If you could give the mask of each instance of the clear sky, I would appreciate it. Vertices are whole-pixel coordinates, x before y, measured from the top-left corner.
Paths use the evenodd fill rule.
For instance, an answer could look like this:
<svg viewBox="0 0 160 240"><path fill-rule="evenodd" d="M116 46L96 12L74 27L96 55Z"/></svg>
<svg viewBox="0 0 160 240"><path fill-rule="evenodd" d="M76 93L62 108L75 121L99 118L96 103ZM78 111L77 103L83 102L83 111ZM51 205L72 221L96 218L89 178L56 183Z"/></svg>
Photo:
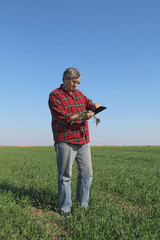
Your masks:
<svg viewBox="0 0 160 240"><path fill-rule="evenodd" d="M82 74L81 83L77 88L96 103L106 106L108 109L98 115L101 120L100 126L96 127L91 118L89 122L91 145L160 145L160 0L154 0L39 0L6 0L0 2L0 145L53 145L51 126L51 117L48 105L48 97L50 92L61 85L63 71L68 67L72 66L78 68Z"/></svg>

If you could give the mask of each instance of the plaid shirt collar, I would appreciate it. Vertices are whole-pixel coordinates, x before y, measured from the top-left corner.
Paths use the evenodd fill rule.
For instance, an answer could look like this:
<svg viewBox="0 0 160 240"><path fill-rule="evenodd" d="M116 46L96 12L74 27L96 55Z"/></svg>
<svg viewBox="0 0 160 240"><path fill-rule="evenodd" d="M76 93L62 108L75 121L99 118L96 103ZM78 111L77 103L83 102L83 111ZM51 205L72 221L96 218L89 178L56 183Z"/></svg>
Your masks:
<svg viewBox="0 0 160 240"><path fill-rule="evenodd" d="M60 85L60 89L61 89L66 93L70 95L74 94L73 93L73 91L70 92L65 86L64 88L64 84L62 84Z"/></svg>

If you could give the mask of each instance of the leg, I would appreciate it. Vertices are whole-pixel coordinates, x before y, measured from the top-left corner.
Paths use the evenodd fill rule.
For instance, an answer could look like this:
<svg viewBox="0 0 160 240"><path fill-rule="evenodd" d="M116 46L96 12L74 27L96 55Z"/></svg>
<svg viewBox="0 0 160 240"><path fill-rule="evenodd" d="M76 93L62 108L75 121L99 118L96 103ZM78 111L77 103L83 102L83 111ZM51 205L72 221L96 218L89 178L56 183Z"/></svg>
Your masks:
<svg viewBox="0 0 160 240"><path fill-rule="evenodd" d="M71 198L71 183L72 167L75 156L75 154L70 144L64 142L60 142L55 144L55 148L57 156L58 176L58 194L59 206L59 210L63 212L70 212L71 210L72 203Z"/></svg>
<svg viewBox="0 0 160 240"><path fill-rule="evenodd" d="M77 190L76 197L78 202L82 205L80 206L86 207L88 206L89 198L89 191L92 179L93 174L92 170L91 155L90 148L90 144L85 144L81 146L80 146L77 154L76 159L78 166L78 173Z"/></svg>

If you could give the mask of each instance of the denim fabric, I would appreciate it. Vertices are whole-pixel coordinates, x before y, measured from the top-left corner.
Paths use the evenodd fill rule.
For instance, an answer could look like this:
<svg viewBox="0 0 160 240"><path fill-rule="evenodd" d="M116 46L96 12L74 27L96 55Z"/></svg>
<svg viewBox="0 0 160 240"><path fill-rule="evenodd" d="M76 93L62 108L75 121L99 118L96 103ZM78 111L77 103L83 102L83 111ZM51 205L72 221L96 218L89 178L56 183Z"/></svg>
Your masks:
<svg viewBox="0 0 160 240"><path fill-rule="evenodd" d="M76 197L77 201L82 205L80 206L86 207L88 206L89 196L89 191L92 179L93 172L92 171L91 155L90 150L90 145L89 143L81 145L68 143L64 142L60 142L55 144L55 148L57 156L58 176L58 193L59 207L60 211L67 212L71 211L72 202L71 197L71 184L72 168L74 160L76 160L78 167L78 173L77 186Z"/></svg>

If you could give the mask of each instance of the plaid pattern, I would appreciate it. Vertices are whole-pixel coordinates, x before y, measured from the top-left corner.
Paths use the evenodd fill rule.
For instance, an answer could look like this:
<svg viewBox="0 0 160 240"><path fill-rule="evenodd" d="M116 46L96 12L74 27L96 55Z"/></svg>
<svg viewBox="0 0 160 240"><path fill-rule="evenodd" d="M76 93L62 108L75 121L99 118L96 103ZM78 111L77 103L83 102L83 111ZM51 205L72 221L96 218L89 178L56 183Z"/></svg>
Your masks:
<svg viewBox="0 0 160 240"><path fill-rule="evenodd" d="M51 112L52 118L52 129L55 143L62 141L67 142L69 142L73 144L85 144L89 142L89 137L88 122L86 121L79 121L71 122L70 119L74 114L81 113L85 110L94 110L95 106L90 99L86 98L80 91L76 89L75 91L71 93L65 88L63 88L63 84L57 89L52 91L49 96L49 107Z"/></svg>

